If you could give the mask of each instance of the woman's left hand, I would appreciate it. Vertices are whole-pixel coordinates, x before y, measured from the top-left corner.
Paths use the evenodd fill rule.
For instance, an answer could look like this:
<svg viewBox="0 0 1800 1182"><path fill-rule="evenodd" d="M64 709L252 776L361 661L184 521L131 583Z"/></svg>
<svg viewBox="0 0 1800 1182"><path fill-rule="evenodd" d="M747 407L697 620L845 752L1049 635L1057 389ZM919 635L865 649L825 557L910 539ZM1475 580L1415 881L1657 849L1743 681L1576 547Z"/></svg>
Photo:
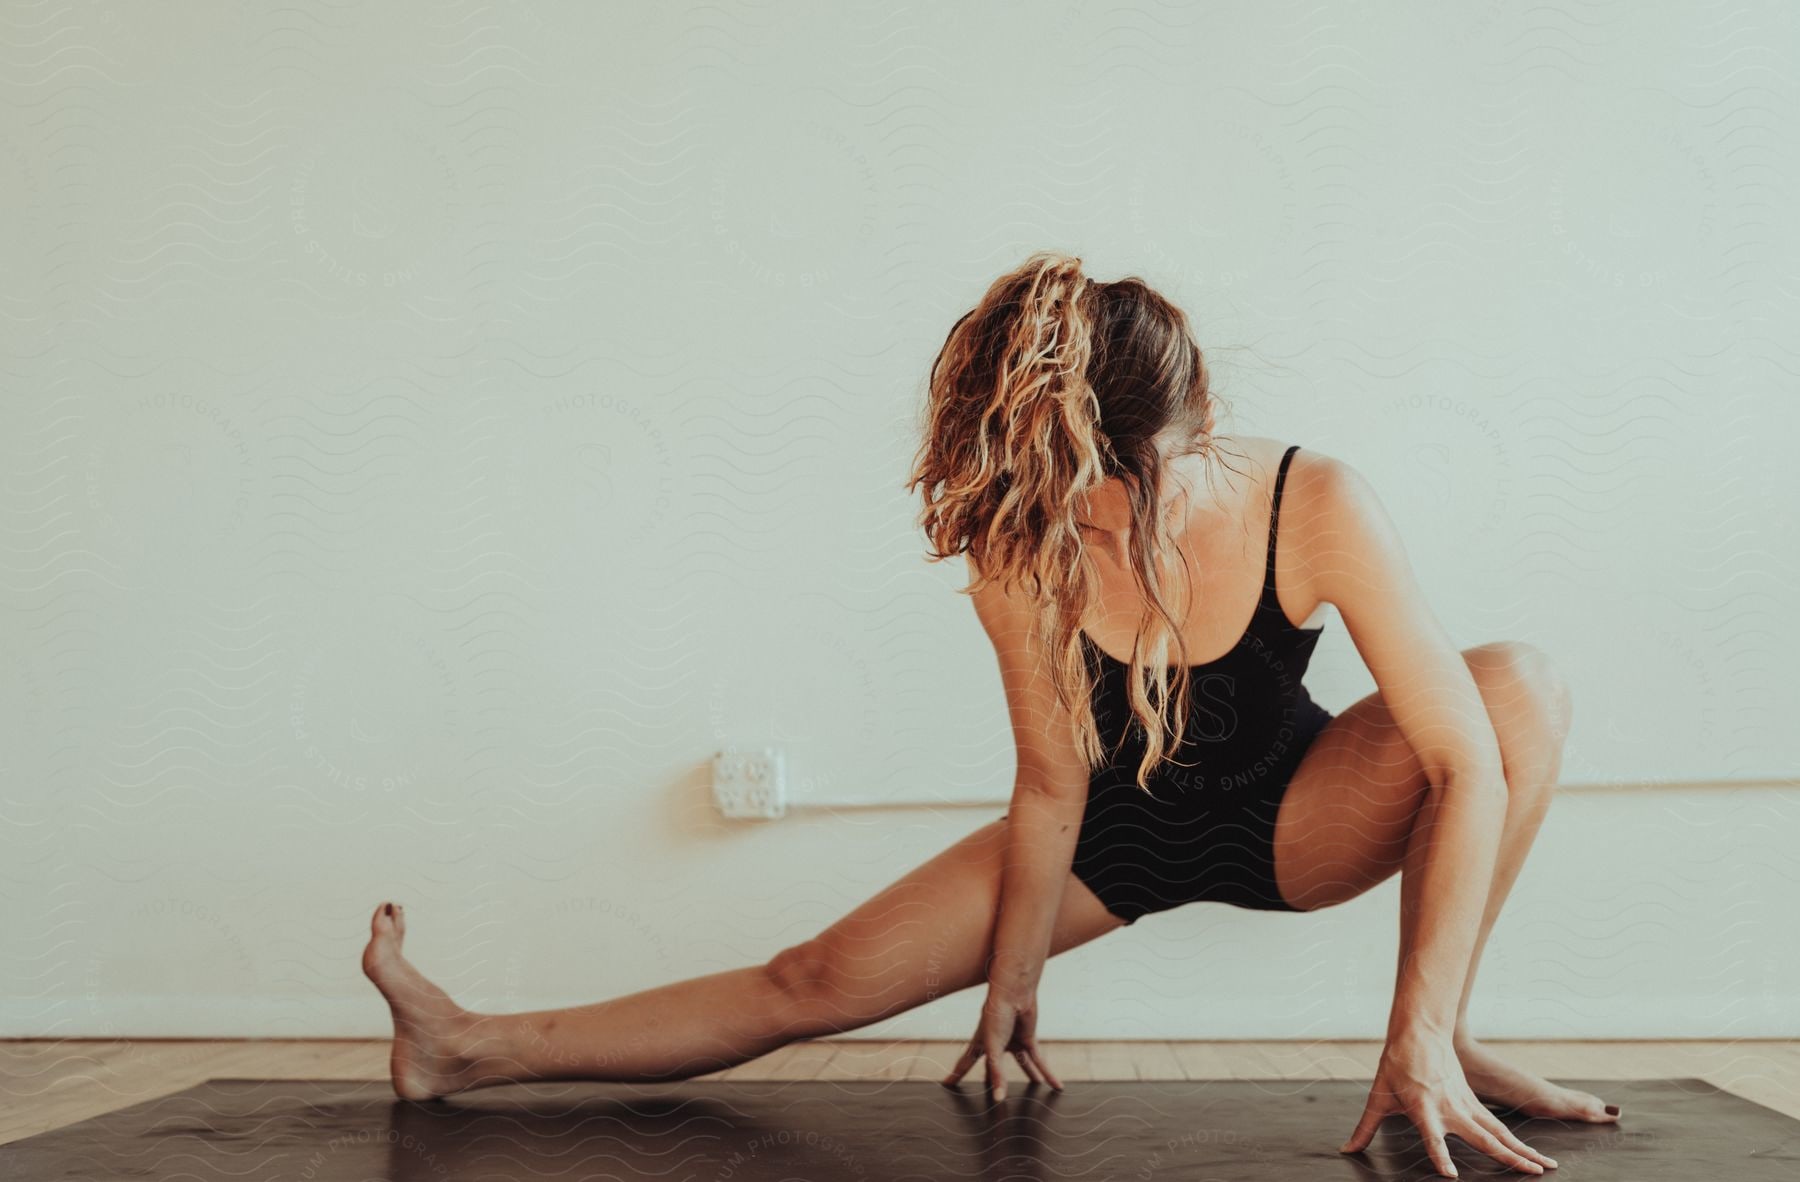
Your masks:
<svg viewBox="0 0 1800 1182"><path fill-rule="evenodd" d="M1474 1095L1448 1039L1403 1034L1391 1036L1384 1047L1362 1118L1340 1152L1359 1153L1370 1144L1383 1116L1403 1113L1417 1128L1429 1158L1441 1176L1457 1177L1445 1139L1452 1134L1512 1169L1536 1175L1556 1166L1555 1160L1527 1146Z"/></svg>

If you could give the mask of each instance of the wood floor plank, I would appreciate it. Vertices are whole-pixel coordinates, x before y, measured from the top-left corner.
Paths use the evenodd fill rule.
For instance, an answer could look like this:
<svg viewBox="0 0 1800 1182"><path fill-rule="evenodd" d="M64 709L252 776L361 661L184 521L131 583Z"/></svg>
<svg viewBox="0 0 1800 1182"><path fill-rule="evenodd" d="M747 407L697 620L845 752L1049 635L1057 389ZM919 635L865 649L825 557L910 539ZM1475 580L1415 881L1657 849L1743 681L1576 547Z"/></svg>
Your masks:
<svg viewBox="0 0 1800 1182"><path fill-rule="evenodd" d="M1370 1041L1334 1041L1314 1044L1321 1077L1330 1079L1373 1080L1382 1048L1382 1043Z"/></svg>
<svg viewBox="0 0 1800 1182"><path fill-rule="evenodd" d="M734 1074L733 1079L768 1080L806 1080L817 1079L822 1068L829 1063L835 1049L820 1040L805 1040L789 1044L741 1066L742 1074Z"/></svg>
<svg viewBox="0 0 1800 1182"><path fill-rule="evenodd" d="M717 1080L759 1080L765 1078L762 1073L771 1069L772 1065L794 1053L794 1046L787 1046L759 1057L710 1074L706 1078Z"/></svg>
<svg viewBox="0 0 1800 1182"><path fill-rule="evenodd" d="M836 1052L826 1067L822 1070L820 1078L853 1080L860 1079L894 1078L895 1061L903 1063L915 1053L916 1043L903 1040L879 1041L872 1040L864 1041L843 1040L835 1043Z"/></svg>
<svg viewBox="0 0 1800 1182"><path fill-rule="evenodd" d="M1793 1082L1785 1082L1766 1076L1750 1076L1734 1075L1718 1076L1702 1075L1701 1078L1723 1090L1796 1118L1800 1120L1800 1088Z"/></svg>
<svg viewBox="0 0 1800 1182"><path fill-rule="evenodd" d="M108 1044L59 1043L13 1043L0 1048L0 1094L9 1098L22 1097L59 1087L60 1080L90 1078L104 1073L115 1049Z"/></svg>
<svg viewBox="0 0 1800 1182"><path fill-rule="evenodd" d="M1736 1044L1726 1044L1715 1048L1701 1077L1721 1088L1800 1119L1800 1044L1753 1047Z"/></svg>
<svg viewBox="0 0 1800 1182"><path fill-rule="evenodd" d="M330 1044L331 1049L320 1058L321 1078L367 1079L384 1079L389 1077L389 1048L386 1042L341 1042Z"/></svg>
<svg viewBox="0 0 1800 1182"><path fill-rule="evenodd" d="M98 1096L110 1045L101 1043L84 1044L58 1041L0 1044L0 1143L25 1137L118 1105L104 1105Z"/></svg>
<svg viewBox="0 0 1800 1182"><path fill-rule="evenodd" d="M1146 1041L1132 1044L1135 1055L1135 1064L1139 1079L1150 1080L1181 1080L1187 1078L1168 1041Z"/></svg>
<svg viewBox="0 0 1800 1182"><path fill-rule="evenodd" d="M1219 1044L1225 1055L1230 1078L1243 1079L1262 1079L1279 1078L1281 1073L1272 1057L1268 1054L1265 1044L1253 1042L1229 1042Z"/></svg>
<svg viewBox="0 0 1800 1182"><path fill-rule="evenodd" d="M789 1044L732 1068L729 1073L730 1079L758 1081L774 1078L785 1078L777 1074L784 1064L799 1054L800 1044Z"/></svg>
<svg viewBox="0 0 1800 1182"><path fill-rule="evenodd" d="M85 1119L145 1100L183 1090L198 1081L191 1070L163 1073L143 1068L140 1047L110 1039L89 1044L61 1040L41 1045L35 1053L29 1052L32 1074L23 1078L22 1087L36 1089L35 1094L15 1100L0 1117L0 1139L12 1140Z"/></svg>
<svg viewBox="0 0 1800 1182"><path fill-rule="evenodd" d="M801 1053L791 1063L792 1068L797 1074L792 1078L815 1079L823 1078L826 1071L837 1052L837 1046L829 1040L809 1040L801 1044Z"/></svg>
<svg viewBox="0 0 1800 1182"><path fill-rule="evenodd" d="M888 1044L885 1057L867 1066L867 1072L859 1078L887 1080L903 1080L917 1078L931 1078L929 1066L923 1057L923 1043L918 1040L898 1040Z"/></svg>
<svg viewBox="0 0 1800 1182"><path fill-rule="evenodd" d="M1268 1064L1273 1078L1294 1079L1318 1079L1324 1074L1316 1044L1308 1042L1293 1041L1289 1042L1260 1042L1253 1044L1259 1057Z"/></svg>
<svg viewBox="0 0 1800 1182"><path fill-rule="evenodd" d="M1050 1066L1066 1084L1072 1081L1093 1079L1092 1055L1089 1043L1071 1040L1040 1040L1040 1045Z"/></svg>
<svg viewBox="0 0 1800 1182"><path fill-rule="evenodd" d="M1172 1042L1170 1049L1186 1078L1192 1080L1212 1080L1233 1078L1230 1057L1222 1048L1222 1043Z"/></svg>
<svg viewBox="0 0 1800 1182"><path fill-rule="evenodd" d="M922 1078L937 1081L946 1076L964 1051L967 1043L945 1040L928 1040L918 1044L917 1057L908 1078Z"/></svg>
<svg viewBox="0 0 1800 1182"><path fill-rule="evenodd" d="M1112 1042L1090 1042L1086 1044L1089 1056L1089 1078L1095 1080L1134 1080L1138 1078L1136 1059L1135 1044Z"/></svg>

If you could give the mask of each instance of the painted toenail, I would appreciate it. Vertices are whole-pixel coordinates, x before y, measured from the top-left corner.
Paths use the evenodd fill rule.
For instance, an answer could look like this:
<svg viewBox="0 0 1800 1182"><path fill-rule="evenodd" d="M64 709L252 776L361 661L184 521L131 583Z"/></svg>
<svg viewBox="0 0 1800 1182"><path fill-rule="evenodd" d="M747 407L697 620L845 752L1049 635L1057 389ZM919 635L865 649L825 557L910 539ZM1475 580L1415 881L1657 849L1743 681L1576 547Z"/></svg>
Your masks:
<svg viewBox="0 0 1800 1182"><path fill-rule="evenodd" d="M1610 1116L1616 1116L1620 1115L1620 1109L1618 1105L1609 1104L1605 1106L1605 1113Z"/></svg>

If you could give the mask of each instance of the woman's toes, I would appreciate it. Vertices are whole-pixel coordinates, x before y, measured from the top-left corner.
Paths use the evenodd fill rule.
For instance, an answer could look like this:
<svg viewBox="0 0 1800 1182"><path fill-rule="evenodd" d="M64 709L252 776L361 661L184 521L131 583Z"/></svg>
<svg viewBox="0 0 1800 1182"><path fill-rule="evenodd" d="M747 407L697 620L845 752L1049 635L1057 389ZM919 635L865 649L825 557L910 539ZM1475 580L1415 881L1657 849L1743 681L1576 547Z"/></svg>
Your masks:
<svg viewBox="0 0 1800 1182"><path fill-rule="evenodd" d="M362 960L364 973L377 980L400 959L404 932L403 911L397 904L385 902L377 907L371 921L371 936L363 952Z"/></svg>
<svg viewBox="0 0 1800 1182"><path fill-rule="evenodd" d="M404 910L400 905L390 902L385 902L377 907L371 921L372 936L377 939L387 938L402 939L404 935Z"/></svg>
<svg viewBox="0 0 1800 1182"><path fill-rule="evenodd" d="M1604 1104L1598 1097L1588 1093L1571 1090L1571 1094L1575 1101L1571 1115L1589 1123L1607 1123L1616 1119L1618 1110L1616 1106Z"/></svg>

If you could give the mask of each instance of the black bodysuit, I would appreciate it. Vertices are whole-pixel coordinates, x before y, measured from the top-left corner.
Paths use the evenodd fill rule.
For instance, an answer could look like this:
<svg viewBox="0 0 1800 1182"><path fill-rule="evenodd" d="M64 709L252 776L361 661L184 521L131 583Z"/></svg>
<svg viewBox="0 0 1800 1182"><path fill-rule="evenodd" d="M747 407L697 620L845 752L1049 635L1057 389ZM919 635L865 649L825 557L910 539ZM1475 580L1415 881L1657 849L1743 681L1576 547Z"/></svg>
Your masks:
<svg viewBox="0 0 1800 1182"><path fill-rule="evenodd" d="M1134 782L1145 742L1126 698L1127 666L1081 635L1095 679L1093 704L1102 750L1116 752L1092 776L1071 870L1112 912L1130 923L1144 915L1204 899L1263 910L1292 910L1276 888L1272 838L1280 802L1305 750L1334 715L1313 701L1302 681L1322 627L1302 628L1289 623L1275 595L1275 565L1280 499L1295 444L1284 452L1274 485L1263 588L1248 628L1233 648L1218 660L1190 667L1190 711L1182 746L1149 776L1150 796ZM1120 729L1129 723L1130 733L1119 743Z"/></svg>

